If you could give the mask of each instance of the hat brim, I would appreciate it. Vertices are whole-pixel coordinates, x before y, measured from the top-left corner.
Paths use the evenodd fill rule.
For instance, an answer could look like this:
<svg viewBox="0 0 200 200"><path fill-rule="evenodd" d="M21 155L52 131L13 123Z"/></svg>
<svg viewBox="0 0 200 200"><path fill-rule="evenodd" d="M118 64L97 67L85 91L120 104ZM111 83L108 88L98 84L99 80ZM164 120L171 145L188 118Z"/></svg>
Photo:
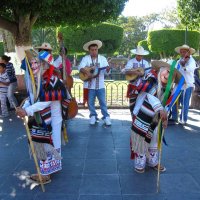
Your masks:
<svg viewBox="0 0 200 200"><path fill-rule="evenodd" d="M148 55L149 53L150 52L145 50L142 52L138 52L137 49L133 49L129 51L132 51L130 52L136 55L143 55L141 56L145 55Z"/></svg>
<svg viewBox="0 0 200 200"><path fill-rule="evenodd" d="M156 70L156 71L160 70L161 67L165 67L170 68L170 64L167 63L163 61L157 60L155 60L151 62L151 64L152 68Z"/></svg>
<svg viewBox="0 0 200 200"><path fill-rule="evenodd" d="M35 50L34 52L34 49L27 49L29 50L25 50L25 54L27 57L30 62L32 59L39 59L38 54Z"/></svg>
<svg viewBox="0 0 200 200"><path fill-rule="evenodd" d="M96 44L99 50L102 46L102 42L99 40L92 40L94 41L90 41L84 44L83 48L85 51L89 51L89 46L93 44Z"/></svg>
<svg viewBox="0 0 200 200"><path fill-rule="evenodd" d="M197 51L193 48L189 48L181 46L178 47L177 48L176 46L175 51L180 54L180 50L183 49L189 50L191 55L192 54L193 54Z"/></svg>
<svg viewBox="0 0 200 200"><path fill-rule="evenodd" d="M155 60L151 62L152 68L156 70L157 71L159 71L161 67L168 68L170 70L171 65L163 61ZM178 84L182 76L182 74L176 69L174 69L173 78L175 83Z"/></svg>

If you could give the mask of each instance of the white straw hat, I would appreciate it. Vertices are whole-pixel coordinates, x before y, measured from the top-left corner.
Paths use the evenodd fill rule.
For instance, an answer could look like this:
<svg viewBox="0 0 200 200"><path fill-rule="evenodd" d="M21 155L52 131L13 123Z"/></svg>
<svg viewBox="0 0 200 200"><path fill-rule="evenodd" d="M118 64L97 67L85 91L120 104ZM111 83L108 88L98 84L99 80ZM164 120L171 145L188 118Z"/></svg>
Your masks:
<svg viewBox="0 0 200 200"><path fill-rule="evenodd" d="M102 46L102 42L99 40L92 40L94 41L90 41L84 44L83 48L85 51L89 51L89 46L93 44L96 44L98 47L99 50Z"/></svg>
<svg viewBox="0 0 200 200"><path fill-rule="evenodd" d="M194 54L196 52L194 48L189 47L188 45L184 44L184 45L176 47L175 50L177 53L181 53L180 52L181 49L185 49L190 51L190 54Z"/></svg>
<svg viewBox="0 0 200 200"><path fill-rule="evenodd" d="M137 49L132 49L131 52L132 53L136 55L148 55L149 53L149 51L143 50L145 49L141 46L137 46Z"/></svg>
<svg viewBox="0 0 200 200"><path fill-rule="evenodd" d="M41 49L48 50L52 50L52 48L50 44L45 42L40 46L34 48L37 49Z"/></svg>

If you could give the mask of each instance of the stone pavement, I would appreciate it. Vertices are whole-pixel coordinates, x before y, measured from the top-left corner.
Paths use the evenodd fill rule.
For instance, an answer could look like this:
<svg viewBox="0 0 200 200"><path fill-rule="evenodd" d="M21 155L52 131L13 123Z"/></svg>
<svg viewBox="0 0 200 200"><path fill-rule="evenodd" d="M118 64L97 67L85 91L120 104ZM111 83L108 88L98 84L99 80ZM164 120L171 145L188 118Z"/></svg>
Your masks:
<svg viewBox="0 0 200 200"><path fill-rule="evenodd" d="M88 110L79 110L78 116L74 119L68 122L68 129L69 141L67 145L62 147L63 165L63 170L52 177L53 181L49 184L45 185L46 193L42 192L40 187L33 184L26 178L29 174L33 173L35 168L33 163L33 159L29 158L25 129L21 120L15 117L14 112L8 121L0 118L0 199L8 200L12 199L23 200L37 200L41 199L52 200L142 200L195 200L200 199L200 133L199 124L200 120L199 116L200 112L195 110L190 110L189 125L184 127L180 125L169 126L165 133L168 146L164 146L163 151L162 162L167 167L167 171L161 175L161 181L160 193L156 194L156 177L157 173L151 169L147 169L144 174L137 174L133 169L133 161L130 160L130 154L129 139L131 119L128 110L110 110L112 121L112 127L103 127L101 120L94 128L88 125Z"/></svg>

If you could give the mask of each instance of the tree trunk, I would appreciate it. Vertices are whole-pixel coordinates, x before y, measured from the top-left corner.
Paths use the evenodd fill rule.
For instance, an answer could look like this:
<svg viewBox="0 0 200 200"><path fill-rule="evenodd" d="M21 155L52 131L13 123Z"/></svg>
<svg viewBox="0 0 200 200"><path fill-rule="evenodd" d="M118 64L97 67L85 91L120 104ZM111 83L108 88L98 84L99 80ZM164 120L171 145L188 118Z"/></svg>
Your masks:
<svg viewBox="0 0 200 200"><path fill-rule="evenodd" d="M7 53L14 52L15 52L15 44L14 39L12 35L9 31L1 29L1 32L4 45L4 52L9 52Z"/></svg>
<svg viewBox="0 0 200 200"><path fill-rule="evenodd" d="M30 48L31 46L31 33L32 27L35 22L37 19L38 15L33 15L30 13L29 13L25 15L19 15L22 13L16 13L15 19L17 20L14 22L8 21L7 19L0 17L0 27L7 30L12 33L15 43L16 48L16 52L20 60L22 60L24 57L24 49Z"/></svg>

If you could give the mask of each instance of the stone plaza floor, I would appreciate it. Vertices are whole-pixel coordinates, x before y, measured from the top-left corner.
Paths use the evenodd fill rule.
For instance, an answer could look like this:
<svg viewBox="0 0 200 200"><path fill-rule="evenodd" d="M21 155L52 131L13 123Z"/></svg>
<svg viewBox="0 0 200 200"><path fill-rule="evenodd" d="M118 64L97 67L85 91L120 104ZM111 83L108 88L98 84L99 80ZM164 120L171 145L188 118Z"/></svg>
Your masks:
<svg viewBox="0 0 200 200"><path fill-rule="evenodd" d="M68 121L67 126L69 141L66 145L62 147L63 166L63 170L53 175L51 184L45 185L45 193L41 192L41 187L35 185L27 179L27 176L35 172L34 160L29 157L26 133L22 120L16 117L13 112L9 119L0 119L0 200L8 200L12 199L23 200L37 200L41 199L50 200L148 200L200 200L200 130L199 126L200 120L200 111L190 109L188 125L184 126L180 125L170 125L165 132L165 136L168 146L163 146L162 162L168 170L160 176L160 192L156 194L156 184L157 172L147 168L144 174L139 174L134 171L133 166L133 162L130 158L130 148L129 144L131 119L128 109L116 109L114 110L109 110L112 120L112 127L105 127L101 120L96 126L90 126L88 122L88 110L80 110L75 119Z"/></svg>

